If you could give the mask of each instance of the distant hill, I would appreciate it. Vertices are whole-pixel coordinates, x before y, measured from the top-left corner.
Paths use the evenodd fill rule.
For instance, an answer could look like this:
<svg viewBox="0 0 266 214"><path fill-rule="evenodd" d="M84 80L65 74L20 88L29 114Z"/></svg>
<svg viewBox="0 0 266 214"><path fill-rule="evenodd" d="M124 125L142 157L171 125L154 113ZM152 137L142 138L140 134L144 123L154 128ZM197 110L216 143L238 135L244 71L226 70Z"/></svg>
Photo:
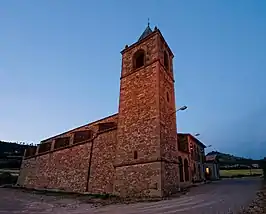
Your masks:
<svg viewBox="0 0 266 214"><path fill-rule="evenodd" d="M25 149L26 149L33 146L32 145L28 145L21 143L22 144L17 143L0 141L0 169L2 168L16 169L20 168L21 163L24 153Z"/></svg>
<svg viewBox="0 0 266 214"><path fill-rule="evenodd" d="M238 164L239 165L245 165L249 166L253 164L259 164L260 162L260 160L254 160L249 158L239 157L232 155L215 151L211 151L213 152L210 152L206 155L216 155L221 165L221 166L234 165Z"/></svg>

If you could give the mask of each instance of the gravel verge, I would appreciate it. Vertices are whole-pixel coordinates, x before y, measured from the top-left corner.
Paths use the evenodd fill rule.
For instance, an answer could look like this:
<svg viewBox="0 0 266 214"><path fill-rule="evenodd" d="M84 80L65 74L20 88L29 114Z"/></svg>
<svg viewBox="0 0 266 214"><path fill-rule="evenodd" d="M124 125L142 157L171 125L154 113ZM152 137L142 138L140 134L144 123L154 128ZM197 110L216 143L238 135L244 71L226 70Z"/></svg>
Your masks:
<svg viewBox="0 0 266 214"><path fill-rule="evenodd" d="M266 214L266 181L263 181L261 190L258 191L256 195L256 197L248 207L242 210L239 214Z"/></svg>

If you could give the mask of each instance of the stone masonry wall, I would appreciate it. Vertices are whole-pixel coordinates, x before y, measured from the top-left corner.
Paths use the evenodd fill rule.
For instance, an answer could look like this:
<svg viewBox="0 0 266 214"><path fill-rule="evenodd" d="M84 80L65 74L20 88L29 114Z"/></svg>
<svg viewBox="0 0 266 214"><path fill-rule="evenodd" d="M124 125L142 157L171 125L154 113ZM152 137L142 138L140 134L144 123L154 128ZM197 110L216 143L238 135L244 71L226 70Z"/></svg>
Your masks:
<svg viewBox="0 0 266 214"><path fill-rule="evenodd" d="M74 147L39 156L35 158L29 159L24 160L22 166L21 173L25 178L24 182L20 181L20 185L30 188L38 188L61 189L67 191L71 191L84 192L86 188L86 181L88 173L90 153L90 149L91 143L86 143L88 144L78 145Z"/></svg>
<svg viewBox="0 0 266 214"><path fill-rule="evenodd" d="M176 126L175 100L174 89L174 85L173 80L170 79L167 73L168 72L161 67L159 73L160 77L160 110L161 132L161 156L165 158L170 161L175 160L177 160L177 150L178 152L177 138L176 131L177 133ZM167 93L168 95L169 100L167 100Z"/></svg>
<svg viewBox="0 0 266 214"><path fill-rule="evenodd" d="M166 167L161 170L161 178L163 181L162 192L167 194L177 188L178 184L178 164L177 160L178 154L176 130L175 104L174 83L173 77L172 54L160 33L155 31L145 39L137 44L135 44L123 51L120 93L118 128L118 141L116 159L116 179L120 181L115 182L117 189L127 188L126 193L136 184L127 187L126 181L118 177L120 170L124 170L128 171L132 177L132 168L136 169L138 164L142 164L157 161L161 161L161 167ZM134 69L134 54L140 50L144 50L145 54L145 65L138 69ZM167 52L169 68L164 67L164 53ZM135 151L139 156L134 158ZM150 174L154 173L151 170Z"/></svg>
<svg viewBox="0 0 266 214"><path fill-rule="evenodd" d="M159 197L162 195L161 176L161 162L154 162L150 163L140 164L121 167L116 168L116 178L115 176L116 181L114 187L114 193L123 197L131 196L132 197Z"/></svg>
<svg viewBox="0 0 266 214"><path fill-rule="evenodd" d="M159 135L158 122L156 115L158 112L156 105L156 69L152 67L147 67L139 72L131 75L121 80L120 101L118 128L118 139L116 159L116 165L126 164L139 161L141 159L146 161L155 157L159 157ZM138 152L138 157L135 161L133 157L134 151Z"/></svg>
<svg viewBox="0 0 266 214"><path fill-rule="evenodd" d="M95 139L93 147L92 160L90 177L89 182L89 192L94 193L109 193L109 194L113 193L114 171L114 169L113 162L114 164L116 146L117 130L112 130L114 131L106 132L100 135Z"/></svg>
<svg viewBox="0 0 266 214"><path fill-rule="evenodd" d="M161 151L161 158L166 161L162 163L162 174L163 190L164 196L178 191L179 183L179 178L178 155L177 133L176 122L176 115L174 83L172 67L172 57L168 50L167 45L161 37L159 37L159 47L160 59L158 69L159 67L159 99L160 103L159 107L160 113L160 133L161 141L160 139ZM168 68L164 66L164 60L168 61L169 66ZM168 59L164 58L165 53L167 53Z"/></svg>
<svg viewBox="0 0 266 214"><path fill-rule="evenodd" d="M18 180L18 184L29 188L44 188L61 189L66 191L85 192L87 183L89 184L88 189L90 193L112 193L113 178L114 170L112 166L112 161L114 157L116 141L116 129L101 133L92 141L88 141L75 145L71 145L65 148L61 148L44 154L40 154L23 160L20 175ZM74 130L90 129L95 130L98 123L93 123ZM108 122L117 120L117 115L107 118L106 120L102 120L99 122ZM72 135L73 130L58 136L60 137ZM92 149L91 165L90 161L91 149ZM89 183L88 180L88 174L90 174ZM93 143L93 149L91 147Z"/></svg>
<svg viewBox="0 0 266 214"><path fill-rule="evenodd" d="M170 195L179 191L180 186L179 179L179 171L178 164L174 163L162 162L162 179L163 195L165 196Z"/></svg>
<svg viewBox="0 0 266 214"><path fill-rule="evenodd" d="M205 177L204 174L204 164L198 160L194 160L196 159L192 156L192 152L190 151L189 161L190 163L190 175L191 179L193 178L198 181L203 179ZM190 146L189 147L190 149L195 147L195 148L199 150L203 149L197 143L191 136L188 136L188 141ZM195 172L195 174L192 173ZM195 169L194 167L195 165Z"/></svg>
<svg viewBox="0 0 266 214"><path fill-rule="evenodd" d="M156 38L155 37L143 42L123 55L123 63L122 78L120 84L120 98L119 107L118 130L118 141L116 159L115 165L121 165L139 161L140 159L144 161L153 160L155 156L156 158L159 157L159 144L158 113L157 90L157 71L156 62L152 63L152 59L156 59ZM135 52L140 49L144 49L146 52L146 66L135 70L133 68L133 60L132 58ZM138 154L138 158L134 160L133 155L135 150Z"/></svg>
<svg viewBox="0 0 266 214"><path fill-rule="evenodd" d="M123 58L120 86L119 112L117 138L118 139L115 163L116 171L116 178L115 183L116 193L120 195L130 194L133 195L137 194L142 195L153 194L155 191L150 191L149 185L154 178L154 174L159 173L159 169L161 165L158 161L160 158L160 141L159 118L158 80L158 35L153 33L149 38L145 39L138 44L130 48L123 53L122 60ZM141 49L145 51L145 65L137 69L133 68L134 54ZM162 191L156 190L156 195ZM155 164L157 169L152 169Z"/></svg>

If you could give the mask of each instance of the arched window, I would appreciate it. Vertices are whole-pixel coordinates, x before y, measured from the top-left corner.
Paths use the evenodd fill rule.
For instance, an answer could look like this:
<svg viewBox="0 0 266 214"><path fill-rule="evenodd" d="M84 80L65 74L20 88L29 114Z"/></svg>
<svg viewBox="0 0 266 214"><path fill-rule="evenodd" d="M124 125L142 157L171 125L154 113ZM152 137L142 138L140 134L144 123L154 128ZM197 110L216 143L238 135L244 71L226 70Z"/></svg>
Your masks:
<svg viewBox="0 0 266 214"><path fill-rule="evenodd" d="M167 71L169 68L169 60L168 55L166 51L164 51L164 65Z"/></svg>
<svg viewBox="0 0 266 214"><path fill-rule="evenodd" d="M183 162L181 157L180 156L178 157L179 163L179 170L180 182L184 182L183 169Z"/></svg>
<svg viewBox="0 0 266 214"><path fill-rule="evenodd" d="M189 168L188 161L186 158L184 161L184 167L185 177L185 181L189 181Z"/></svg>
<svg viewBox="0 0 266 214"><path fill-rule="evenodd" d="M134 68L136 69L141 67L144 66L145 62L145 54L144 50L140 50L138 51L134 54L133 63Z"/></svg>

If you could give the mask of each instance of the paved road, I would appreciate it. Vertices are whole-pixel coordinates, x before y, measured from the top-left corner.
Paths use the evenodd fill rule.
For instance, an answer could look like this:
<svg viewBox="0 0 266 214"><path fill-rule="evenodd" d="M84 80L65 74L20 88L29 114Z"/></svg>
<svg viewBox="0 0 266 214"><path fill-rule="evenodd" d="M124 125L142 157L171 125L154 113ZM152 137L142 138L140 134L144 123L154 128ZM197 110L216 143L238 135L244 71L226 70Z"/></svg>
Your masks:
<svg viewBox="0 0 266 214"><path fill-rule="evenodd" d="M186 214L201 214L236 213L242 207L248 205L255 196L256 192L260 186L260 179L234 179L232 180L225 180L192 188L189 193L178 198L156 202L150 202L131 204L127 205L123 204L116 204L97 208L83 202L70 198L64 198L57 196L50 196L28 193L12 189L0 189L0 214L13 214L17 213L36 214L86 214L94 213L97 214L166 214Z"/></svg>

